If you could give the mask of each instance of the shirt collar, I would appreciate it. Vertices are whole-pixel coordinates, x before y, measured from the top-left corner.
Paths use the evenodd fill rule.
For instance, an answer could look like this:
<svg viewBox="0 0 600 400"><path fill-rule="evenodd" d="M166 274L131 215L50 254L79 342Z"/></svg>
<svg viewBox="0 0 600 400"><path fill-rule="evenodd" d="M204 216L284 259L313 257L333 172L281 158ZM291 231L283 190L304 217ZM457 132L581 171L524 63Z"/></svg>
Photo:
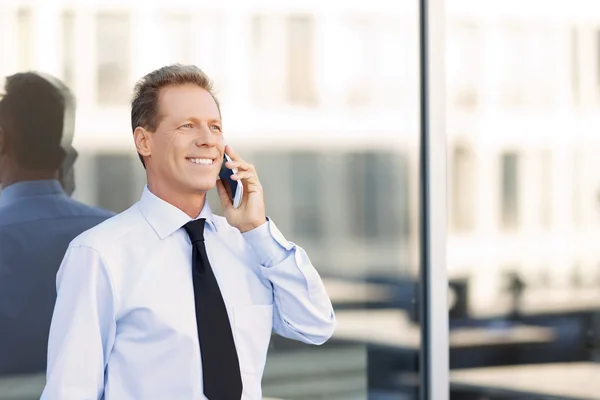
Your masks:
<svg viewBox="0 0 600 400"><path fill-rule="evenodd" d="M26 181L18 182L2 188L0 196L0 206L4 206L11 203L27 198L50 195L65 195L65 194L58 180L33 180L31 181Z"/></svg>
<svg viewBox="0 0 600 400"><path fill-rule="evenodd" d="M216 231L217 229L214 220L212 211L207 201L206 201L199 215L195 218L191 218L180 209L154 195L149 189L145 186L139 205L141 211L144 217L160 238L164 239L179 229L188 222L194 219L205 218L208 226L212 227Z"/></svg>

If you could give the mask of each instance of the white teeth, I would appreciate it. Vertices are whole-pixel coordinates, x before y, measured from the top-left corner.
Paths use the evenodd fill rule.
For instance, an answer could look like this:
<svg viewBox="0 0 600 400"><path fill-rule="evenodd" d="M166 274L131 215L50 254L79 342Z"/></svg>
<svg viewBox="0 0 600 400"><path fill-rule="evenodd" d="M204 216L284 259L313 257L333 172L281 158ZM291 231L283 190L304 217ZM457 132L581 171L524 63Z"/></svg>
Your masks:
<svg viewBox="0 0 600 400"><path fill-rule="evenodd" d="M190 159L187 159L193 163L206 165L210 165L214 162L213 161L212 159L202 158L189 158Z"/></svg>

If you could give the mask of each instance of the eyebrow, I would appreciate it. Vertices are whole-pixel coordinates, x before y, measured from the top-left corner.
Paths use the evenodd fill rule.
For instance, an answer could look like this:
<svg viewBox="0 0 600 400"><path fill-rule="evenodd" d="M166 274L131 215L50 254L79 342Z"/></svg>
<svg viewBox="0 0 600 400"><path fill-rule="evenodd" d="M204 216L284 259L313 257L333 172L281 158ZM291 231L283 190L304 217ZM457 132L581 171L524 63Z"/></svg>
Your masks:
<svg viewBox="0 0 600 400"><path fill-rule="evenodd" d="M206 121L209 123L217 123L222 124L222 120L218 118L211 118ZM195 117L188 117L190 118L186 118L186 120L193 121L200 121L200 119Z"/></svg>

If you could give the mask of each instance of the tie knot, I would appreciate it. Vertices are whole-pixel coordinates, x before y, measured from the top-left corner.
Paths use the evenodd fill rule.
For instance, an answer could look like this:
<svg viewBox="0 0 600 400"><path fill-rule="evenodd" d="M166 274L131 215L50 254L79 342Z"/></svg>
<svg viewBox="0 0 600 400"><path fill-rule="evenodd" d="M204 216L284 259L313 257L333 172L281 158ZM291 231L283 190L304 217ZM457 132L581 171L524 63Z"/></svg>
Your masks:
<svg viewBox="0 0 600 400"><path fill-rule="evenodd" d="M204 217L199 219L195 220L189 222L184 225L184 229L185 229L190 238L191 243L193 244L200 241L204 241L204 237L203 233L204 231L205 221Z"/></svg>

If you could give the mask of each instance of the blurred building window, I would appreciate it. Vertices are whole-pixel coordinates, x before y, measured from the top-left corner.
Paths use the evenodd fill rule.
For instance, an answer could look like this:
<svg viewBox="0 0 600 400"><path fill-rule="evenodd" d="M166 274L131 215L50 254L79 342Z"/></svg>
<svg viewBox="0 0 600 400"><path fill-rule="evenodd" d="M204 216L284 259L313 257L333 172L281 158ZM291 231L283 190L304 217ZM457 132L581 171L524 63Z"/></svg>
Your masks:
<svg viewBox="0 0 600 400"><path fill-rule="evenodd" d="M580 104L581 98L580 99L581 93L580 87L581 81L580 70L581 66L580 57L580 35L578 27L573 27L570 31L571 74L571 85L573 102L577 105ZM599 48L599 58L600 56L600 46Z"/></svg>
<svg viewBox="0 0 600 400"><path fill-rule="evenodd" d="M595 78L596 84L596 89L599 93L600 91L600 30L599 30L595 32L595 45L596 49L595 53L596 61L595 75L596 79Z"/></svg>
<svg viewBox="0 0 600 400"><path fill-rule="evenodd" d="M466 147L461 145L454 148L451 161L451 213L450 218L454 230L460 232L471 231L474 227L476 208L476 160L472 151Z"/></svg>
<svg viewBox="0 0 600 400"><path fill-rule="evenodd" d="M552 221L552 194L553 170L552 153L548 150L542 150L539 155L540 169L541 173L540 198L540 219L542 228L547 229L551 227Z"/></svg>
<svg viewBox="0 0 600 400"><path fill-rule="evenodd" d="M315 29L313 17L306 15L294 15L287 18L287 74L288 100L291 104L296 105L312 106L316 104L315 81L314 66L315 68L315 38L314 31Z"/></svg>
<svg viewBox="0 0 600 400"><path fill-rule="evenodd" d="M159 42L156 47L161 49L159 56L162 65L167 65L176 63L189 64L191 60L191 42L192 38L191 25L191 14L167 14L161 17L159 29L161 33L158 37Z"/></svg>
<svg viewBox="0 0 600 400"><path fill-rule="evenodd" d="M447 73L450 101L450 105L465 109L473 109L478 105L479 97L478 89L481 77L482 64L481 37L479 26L471 22L461 22L455 24L450 32L449 37L447 51Z"/></svg>
<svg viewBox="0 0 600 400"><path fill-rule="evenodd" d="M292 214L294 230L296 234L313 239L319 239L323 234L323 220L321 214L322 208L327 206L322 200L320 195L323 193L322 185L325 180L326 176L320 165L320 154L316 152L292 152L290 155L291 171L292 207ZM328 201L335 201L332 198Z"/></svg>
<svg viewBox="0 0 600 400"><path fill-rule="evenodd" d="M375 40L375 26L374 22L364 18L353 18L348 22L347 39L352 45L345 48L348 53L347 61L343 66L347 73L346 100L348 106L353 107L361 107L369 104L374 90L374 82L372 82L374 64L377 62Z"/></svg>
<svg viewBox="0 0 600 400"><path fill-rule="evenodd" d="M103 106L123 105L128 103L131 90L129 86L130 58L131 54L130 47L130 20L128 14L100 13L97 17L97 83L98 103Z"/></svg>
<svg viewBox="0 0 600 400"><path fill-rule="evenodd" d="M503 229L510 230L517 229L519 222L519 154L512 152L506 152L501 155L501 225Z"/></svg>
<svg viewBox="0 0 600 400"><path fill-rule="evenodd" d="M134 166L133 162L138 159L128 154L110 153L99 153L95 155L95 161L97 197L96 204L100 207L116 212L121 212L128 208L137 200L140 193L133 193L137 186L133 171Z"/></svg>
<svg viewBox="0 0 600 400"><path fill-rule="evenodd" d="M526 78L527 72L526 60L527 56L526 51L526 29L520 23L512 22L502 26L502 42L497 54L497 59L500 65L497 71L500 85L499 89L502 94L501 102L504 107L509 108L520 108L525 104L526 90L529 83Z"/></svg>
<svg viewBox="0 0 600 400"><path fill-rule="evenodd" d="M264 196L268 215L277 221L278 227L283 231L290 229L288 221L290 220L291 199L294 183L290 178L291 173L288 169L290 166L290 160L289 153L285 152L264 150L260 150L252 155L244 155L245 159L251 159L260 175L261 184L264 188Z"/></svg>
<svg viewBox="0 0 600 400"><path fill-rule="evenodd" d="M75 38L76 34L75 27L75 13L71 10L67 10L62 13L61 19L62 27L62 72L63 80L72 90L75 86L75 69L77 64L75 54Z"/></svg>
<svg viewBox="0 0 600 400"><path fill-rule="evenodd" d="M417 52L417 45L411 38L417 34L417 28L396 16L389 16L375 24L377 28L377 37L371 45L377 48L376 57L370 64L370 73L373 84L377 91L375 96L372 100L377 103L377 107L383 107L396 110L406 110L414 104L414 93L418 91L419 64L407 63L406 60L414 57Z"/></svg>
<svg viewBox="0 0 600 400"><path fill-rule="evenodd" d="M286 39L284 33L287 20L272 14L252 15L251 25L252 45L251 59L252 77L252 94L257 106L270 106L286 102L289 97L285 88L287 76L285 65L286 59L280 55L285 54Z"/></svg>
<svg viewBox="0 0 600 400"><path fill-rule="evenodd" d="M577 149L575 149L573 153L572 163L573 173L571 181L572 183L572 199L573 205L572 209L573 215L573 224L579 228L582 224L583 215L582 208L583 203L582 200L582 186L584 183L582 171L582 165L583 161L582 158L583 152Z"/></svg>
<svg viewBox="0 0 600 400"><path fill-rule="evenodd" d="M33 35L32 14L30 8L20 8L17 13L18 23L19 63L19 68L22 72L33 68Z"/></svg>
<svg viewBox="0 0 600 400"><path fill-rule="evenodd" d="M362 238L377 238L407 236L409 231L407 166L404 159L400 154L380 152L350 153L347 158L348 182L346 186L348 190L346 195L350 197L352 225L354 234Z"/></svg>

